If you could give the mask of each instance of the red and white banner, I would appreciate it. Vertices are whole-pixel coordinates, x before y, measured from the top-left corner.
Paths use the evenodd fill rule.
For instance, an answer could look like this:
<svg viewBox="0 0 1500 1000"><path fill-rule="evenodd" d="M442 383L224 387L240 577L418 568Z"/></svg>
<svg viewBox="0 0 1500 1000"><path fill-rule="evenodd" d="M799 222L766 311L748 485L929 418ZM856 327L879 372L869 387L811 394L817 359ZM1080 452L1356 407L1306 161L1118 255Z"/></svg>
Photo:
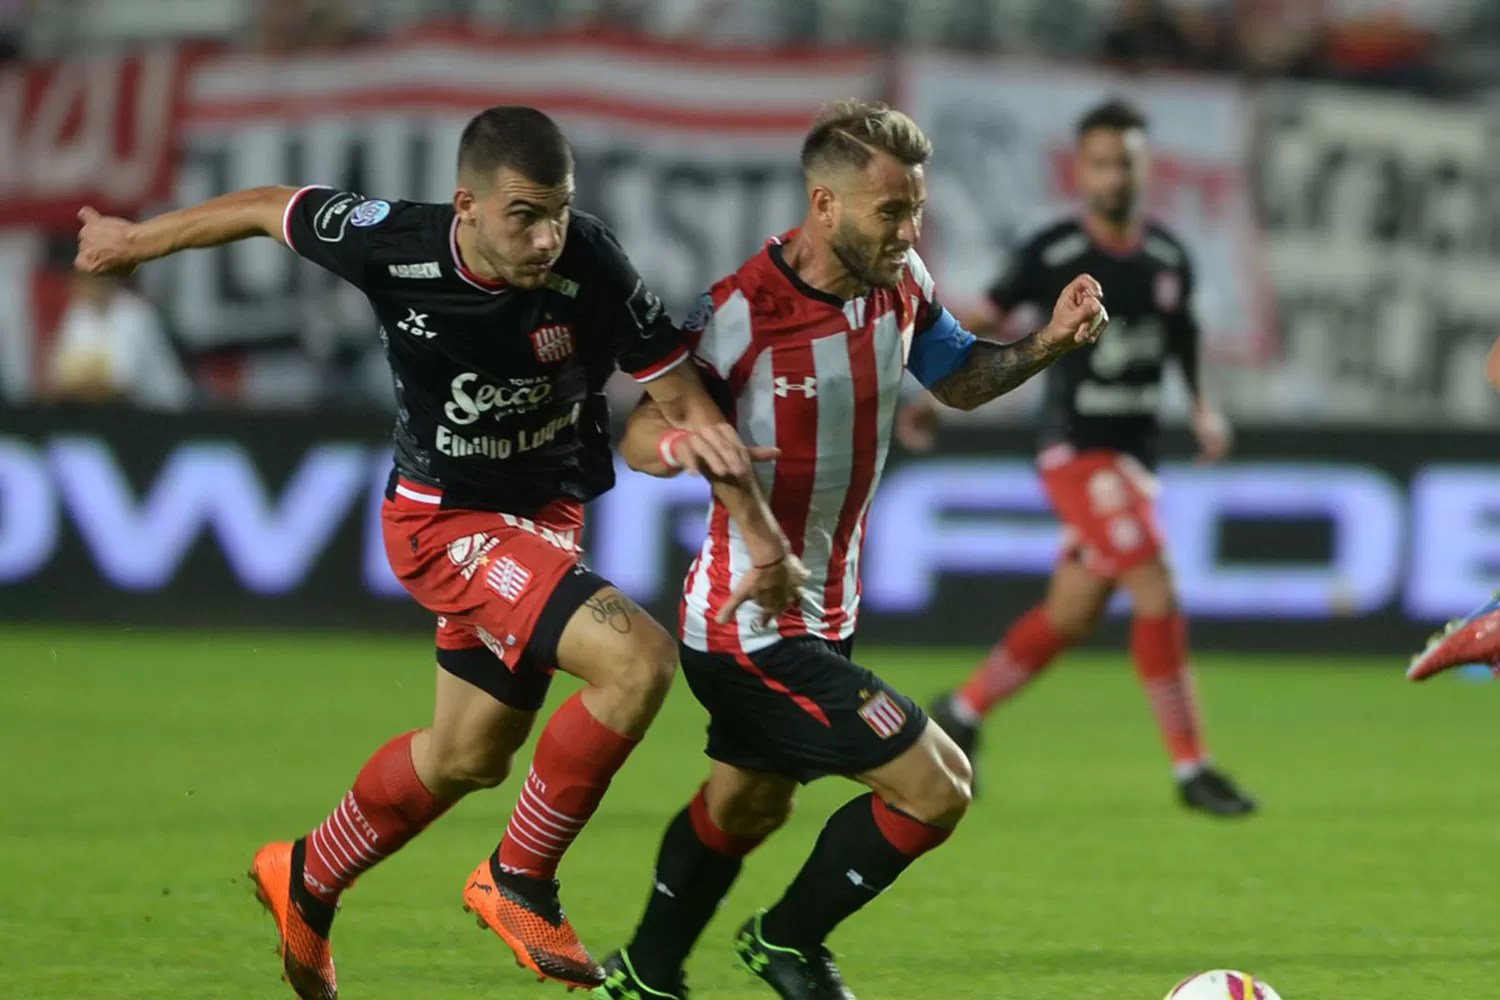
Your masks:
<svg viewBox="0 0 1500 1000"><path fill-rule="evenodd" d="M176 106L187 62L181 49L160 48L137 54L81 57L54 63L23 64L0 70L0 218L7 227L23 226L62 229L70 227L80 204L89 203L112 211L134 211L167 195L172 179Z"/></svg>
<svg viewBox="0 0 1500 1000"><path fill-rule="evenodd" d="M578 206L609 221L646 278L679 317L709 285L802 215L804 198L797 153L806 128L829 99L879 93L878 63L869 55L756 56L595 39L511 39L445 35L394 40L351 51L284 58L224 57L201 62L188 80L182 131L184 154L176 179L174 201L190 203L220 191L267 183L318 183L351 187L373 197L449 201L453 193L455 152L462 127L475 112L494 104L530 104L553 114L568 135L577 159ZM350 289L329 298L333 280L268 244L251 244L163 263L149 276L189 345L204 347L287 334L375 339L362 302Z"/></svg>
<svg viewBox="0 0 1500 1000"><path fill-rule="evenodd" d="M1266 358L1276 348L1275 320L1258 244L1247 171L1252 108L1248 92L1231 79L1181 77L1127 77L1076 67L1061 68L1022 61L969 60L949 55L912 57L903 61L898 103L924 126L938 149L928 176L930 197L925 252L946 299L956 305L977 302L1002 269L1013 246L1039 228L1079 208L1071 170L1076 121L1088 107L1119 94L1135 100L1149 117L1154 162L1148 209L1185 240L1197 268L1196 302L1212 358L1253 362Z"/></svg>

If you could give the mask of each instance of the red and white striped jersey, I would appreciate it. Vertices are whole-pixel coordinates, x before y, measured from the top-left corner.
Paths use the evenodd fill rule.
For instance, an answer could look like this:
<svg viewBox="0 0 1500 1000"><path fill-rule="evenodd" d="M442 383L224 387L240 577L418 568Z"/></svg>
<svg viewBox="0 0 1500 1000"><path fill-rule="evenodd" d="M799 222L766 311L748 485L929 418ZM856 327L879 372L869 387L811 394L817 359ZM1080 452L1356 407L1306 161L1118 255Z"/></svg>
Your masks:
<svg viewBox="0 0 1500 1000"><path fill-rule="evenodd" d="M689 647L712 653L753 653L789 636L810 634L836 640L849 637L855 629L860 597L859 563L867 515L888 453L903 377L915 335L930 328L942 309L935 301L932 280L915 251L909 252L905 277L894 289L876 289L847 302L810 287L784 262L781 249L796 231L770 241L763 250L711 289L685 327L703 376L727 397L729 415L746 444L779 447L779 459L758 465L757 473L778 521L810 573L801 603L763 629L756 624L762 610L751 601L740 609L735 620L722 626L713 620L753 562L737 526L717 499L711 508L706 539L686 578L680 636Z"/></svg>

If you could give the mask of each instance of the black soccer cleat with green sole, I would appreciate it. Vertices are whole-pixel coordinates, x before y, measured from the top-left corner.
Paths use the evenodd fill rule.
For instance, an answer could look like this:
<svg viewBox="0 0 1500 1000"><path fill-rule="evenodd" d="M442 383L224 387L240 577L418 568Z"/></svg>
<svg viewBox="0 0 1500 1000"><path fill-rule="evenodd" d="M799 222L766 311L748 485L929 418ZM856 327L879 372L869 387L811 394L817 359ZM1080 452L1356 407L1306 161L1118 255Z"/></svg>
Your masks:
<svg viewBox="0 0 1500 1000"><path fill-rule="evenodd" d="M761 932L761 924L764 911L760 911L743 925L735 937L735 950L744 968L771 987L784 1000L857 1000L845 983L831 953L824 944L805 950L771 944L765 940Z"/></svg>

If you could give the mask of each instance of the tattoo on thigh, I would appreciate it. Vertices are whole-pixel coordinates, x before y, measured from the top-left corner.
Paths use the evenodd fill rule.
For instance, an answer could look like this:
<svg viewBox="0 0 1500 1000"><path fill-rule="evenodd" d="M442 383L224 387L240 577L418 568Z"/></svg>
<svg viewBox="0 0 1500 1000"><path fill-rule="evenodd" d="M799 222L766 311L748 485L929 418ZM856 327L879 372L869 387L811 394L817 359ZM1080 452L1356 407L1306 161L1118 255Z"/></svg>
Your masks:
<svg viewBox="0 0 1500 1000"><path fill-rule="evenodd" d="M585 603L595 621L601 624L607 624L616 632L622 634L630 633L633 628L632 614L640 610L629 598L617 593L601 599L597 596L589 598Z"/></svg>

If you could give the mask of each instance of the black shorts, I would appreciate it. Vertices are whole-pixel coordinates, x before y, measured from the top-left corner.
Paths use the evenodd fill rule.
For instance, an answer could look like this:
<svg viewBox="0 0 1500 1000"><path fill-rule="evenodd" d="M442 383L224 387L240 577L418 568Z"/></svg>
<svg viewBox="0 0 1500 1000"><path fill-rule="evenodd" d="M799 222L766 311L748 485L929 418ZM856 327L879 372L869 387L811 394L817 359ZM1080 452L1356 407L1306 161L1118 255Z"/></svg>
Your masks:
<svg viewBox="0 0 1500 1000"><path fill-rule="evenodd" d="M851 661L852 640L834 642L809 636L784 639L771 647L742 657L705 653L679 644L683 673L696 698L710 713L706 754L712 759L746 770L781 774L803 783L828 775L859 775L895 760L920 738L928 719L921 708L870 671Z"/></svg>
<svg viewBox="0 0 1500 1000"><path fill-rule="evenodd" d="M439 644L436 655L438 665L447 672L481 689L503 704L525 711L536 711L544 704L557 663L557 648L565 627L580 607L599 591L611 585L608 581L579 563L564 575L547 598L514 669L484 645L449 648Z"/></svg>

